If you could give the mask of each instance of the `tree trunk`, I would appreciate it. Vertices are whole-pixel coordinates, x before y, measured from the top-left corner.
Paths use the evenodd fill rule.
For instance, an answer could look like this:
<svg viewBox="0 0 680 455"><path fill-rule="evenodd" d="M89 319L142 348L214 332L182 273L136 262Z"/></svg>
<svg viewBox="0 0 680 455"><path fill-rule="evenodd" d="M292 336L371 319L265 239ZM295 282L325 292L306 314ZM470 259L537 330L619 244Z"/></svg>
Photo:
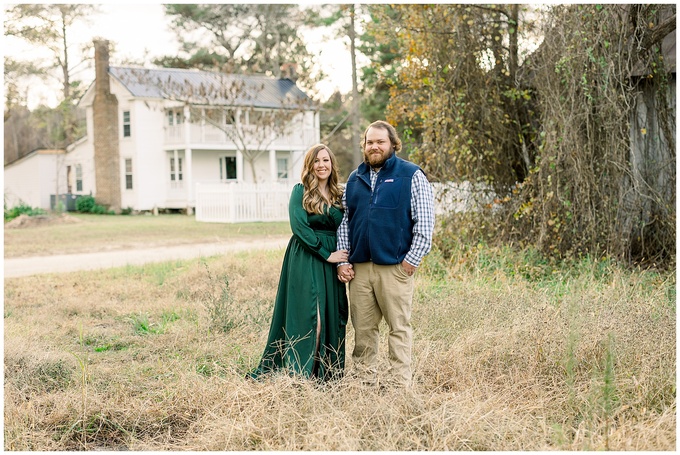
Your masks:
<svg viewBox="0 0 680 455"><path fill-rule="evenodd" d="M356 54L356 48L355 41L356 37L355 26L355 7L353 3L350 7L350 20L349 31L352 72L352 151L352 162L355 169L363 161L363 152L359 150L358 154L356 150L359 149L360 137L359 99L357 77Z"/></svg>
<svg viewBox="0 0 680 455"><path fill-rule="evenodd" d="M518 45L519 23L519 4L514 4L510 6L509 28L515 29L513 33L509 33L509 68L511 84L516 84L516 75L518 67Z"/></svg>
<svg viewBox="0 0 680 455"><path fill-rule="evenodd" d="M671 127L671 137L667 137L661 124L660 112L664 107L659 105L657 100L659 96L666 96L674 107L676 98L675 79L667 87L668 93L658 94L659 88L643 80L644 88L636 98L631 120L631 134L629 176L622 182L620 195L621 205L619 212L619 233L622 243L629 256L636 257L641 254L648 258L653 254L674 254L674 227L667 222L675 219L675 192L676 184L675 149L670 145L675 143L674 131ZM670 111L671 121L675 125L675 111Z"/></svg>

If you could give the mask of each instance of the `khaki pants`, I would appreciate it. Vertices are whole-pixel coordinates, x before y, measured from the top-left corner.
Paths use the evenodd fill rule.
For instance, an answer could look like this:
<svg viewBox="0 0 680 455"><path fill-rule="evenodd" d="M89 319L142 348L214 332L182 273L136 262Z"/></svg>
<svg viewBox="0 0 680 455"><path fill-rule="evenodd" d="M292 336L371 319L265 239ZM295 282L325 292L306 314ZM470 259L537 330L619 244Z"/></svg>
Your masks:
<svg viewBox="0 0 680 455"><path fill-rule="evenodd" d="M412 378L411 366L412 330L410 323L414 282L413 276L408 276L401 265L376 265L371 262L354 264L355 277L349 284L350 315L355 332L355 347L352 355L357 373L369 382L375 381L379 336L379 324L383 316L389 328L388 342L390 367L387 380L409 386Z"/></svg>

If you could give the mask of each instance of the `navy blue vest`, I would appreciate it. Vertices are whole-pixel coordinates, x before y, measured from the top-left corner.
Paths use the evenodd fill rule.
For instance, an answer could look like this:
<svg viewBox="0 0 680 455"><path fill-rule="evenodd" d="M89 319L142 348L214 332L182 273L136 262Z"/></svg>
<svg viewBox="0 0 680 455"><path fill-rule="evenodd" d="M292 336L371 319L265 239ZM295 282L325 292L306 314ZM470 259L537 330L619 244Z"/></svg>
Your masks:
<svg viewBox="0 0 680 455"><path fill-rule="evenodd" d="M421 168L393 154L385 163L378 174L375 189L371 192L369 164L363 163L349 176L346 187L346 201L349 214L348 218L351 249L349 261L353 263L371 262L381 265L391 265L401 263L411 247L413 222L411 215L411 185L413 174Z"/></svg>

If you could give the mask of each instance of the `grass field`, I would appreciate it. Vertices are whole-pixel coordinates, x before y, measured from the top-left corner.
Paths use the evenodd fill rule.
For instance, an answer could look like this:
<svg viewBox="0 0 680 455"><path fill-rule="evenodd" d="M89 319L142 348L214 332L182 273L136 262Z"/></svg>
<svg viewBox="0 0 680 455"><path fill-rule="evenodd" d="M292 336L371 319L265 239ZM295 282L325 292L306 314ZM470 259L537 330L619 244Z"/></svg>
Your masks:
<svg viewBox="0 0 680 455"><path fill-rule="evenodd" d="M417 273L414 309L414 385L411 391L369 388L349 378L327 385L281 375L262 382L246 381L243 374L256 364L265 344L283 251L261 251L222 257L96 271L6 279L4 290L5 407L4 412L4 450L48 450L341 450L345 451L468 450L676 450L676 284L674 272L630 271L605 261L585 259L574 264L555 266L530 254L478 247L469 249L447 262L434 250ZM386 364L386 327L382 327L382 363ZM6 251L18 237L5 235ZM351 325L348 332L348 350L353 346Z"/></svg>
<svg viewBox="0 0 680 455"><path fill-rule="evenodd" d="M288 222L227 224L207 223L196 222L194 216L174 215L107 216L72 213L68 215L79 222L58 224L24 229L4 229L4 254L6 258L26 256L33 256L140 248L198 243L223 242L236 239L241 240L263 237L289 235L290 229Z"/></svg>

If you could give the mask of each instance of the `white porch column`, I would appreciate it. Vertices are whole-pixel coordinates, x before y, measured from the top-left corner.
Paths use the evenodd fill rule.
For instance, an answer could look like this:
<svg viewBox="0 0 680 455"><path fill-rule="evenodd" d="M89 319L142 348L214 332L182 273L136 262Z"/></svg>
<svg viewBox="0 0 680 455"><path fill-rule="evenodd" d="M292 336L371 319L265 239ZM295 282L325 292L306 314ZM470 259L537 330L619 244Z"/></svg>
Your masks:
<svg viewBox="0 0 680 455"><path fill-rule="evenodd" d="M186 104L183 109L184 123L184 140L185 148L189 148L191 141L191 116L189 107Z"/></svg>
<svg viewBox="0 0 680 455"><path fill-rule="evenodd" d="M313 113L314 118L313 123L314 125L315 143L319 143L320 141L320 113L318 112L314 112L316 113Z"/></svg>
<svg viewBox="0 0 680 455"><path fill-rule="evenodd" d="M188 105L185 105L183 110L184 120L184 133L185 155L185 165L186 169L184 170L185 182L184 182L187 186L186 196L187 200L187 215L193 214L193 210L189 209L195 205L194 194L192 168L192 150L190 145L191 143L191 113Z"/></svg>
<svg viewBox="0 0 680 455"><path fill-rule="evenodd" d="M300 178L302 170L304 159L305 151L300 150L291 151L291 162L289 165L290 170L289 177L290 182L300 182Z"/></svg>
<svg viewBox="0 0 680 455"><path fill-rule="evenodd" d="M269 153L269 158L270 178L270 182L276 182L277 180L277 167L276 154L276 150L271 150L270 148Z"/></svg>
<svg viewBox="0 0 680 455"><path fill-rule="evenodd" d="M239 182L244 182L244 161L243 154L240 150L236 150L236 159L237 181Z"/></svg>
<svg viewBox="0 0 680 455"><path fill-rule="evenodd" d="M184 173L185 177L185 183L187 186L186 196L187 198L187 214L189 215L194 213L189 209L195 205L194 196L193 180L192 171L192 150L190 147L185 149L186 168Z"/></svg>

